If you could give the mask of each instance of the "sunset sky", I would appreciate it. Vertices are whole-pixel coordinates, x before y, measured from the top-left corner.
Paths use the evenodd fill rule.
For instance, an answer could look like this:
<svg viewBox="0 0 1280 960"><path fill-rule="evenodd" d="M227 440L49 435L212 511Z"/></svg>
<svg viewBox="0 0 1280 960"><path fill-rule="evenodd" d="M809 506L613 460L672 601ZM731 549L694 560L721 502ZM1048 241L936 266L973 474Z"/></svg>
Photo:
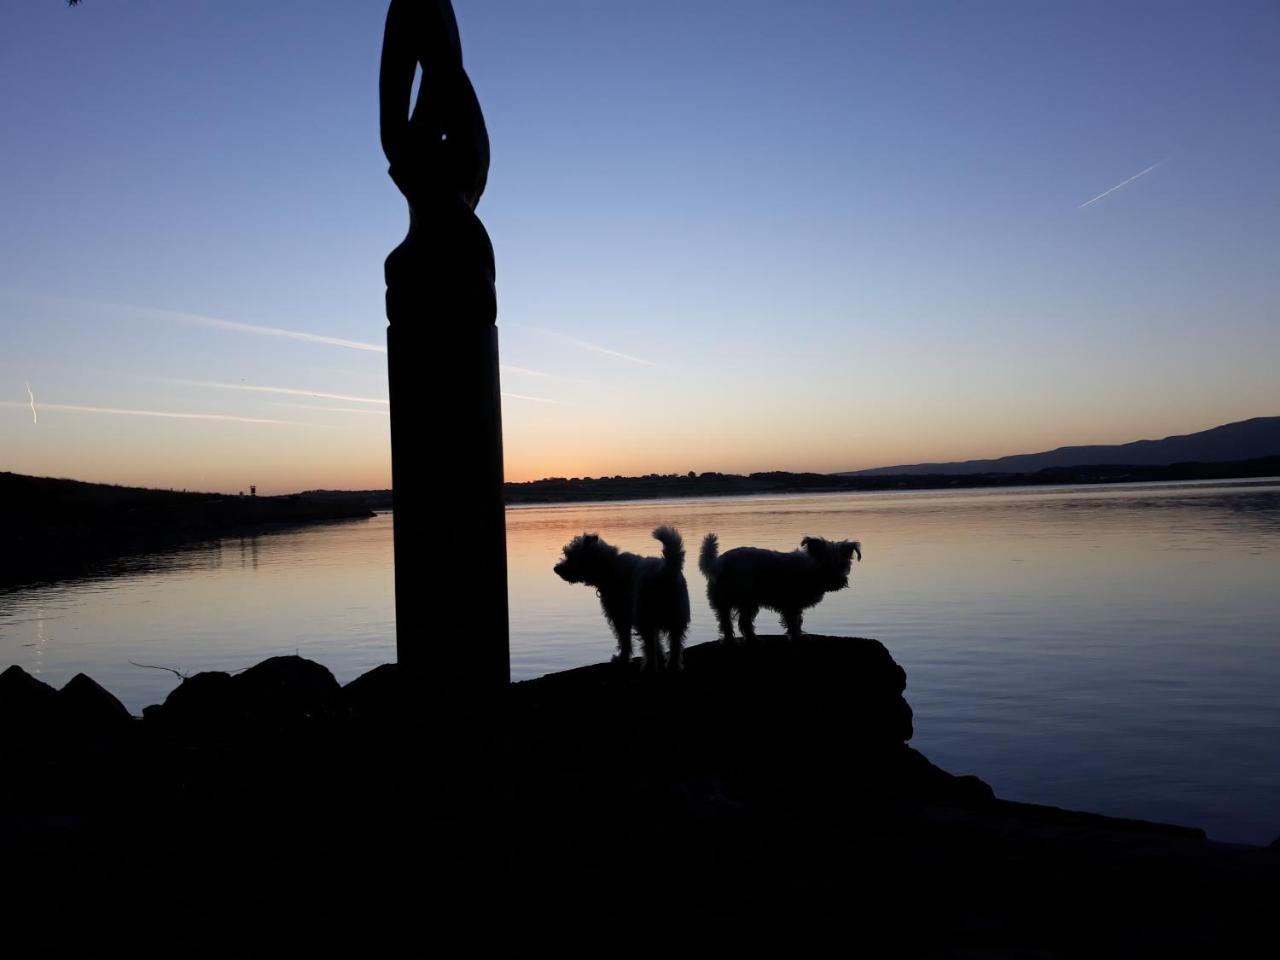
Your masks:
<svg viewBox="0 0 1280 960"><path fill-rule="evenodd" d="M480 211L497 251L507 479L680 471L837 470L1026 452L1072 443L1123 443L1280 411L1280 6L1255 3L884 3L721 0L455 0L468 67L490 124L494 165ZM387 177L378 139L376 94L383 5L336 0L87 0L74 10L55 0L0 0L0 470L165 487L261 491L389 486L382 261L407 228L405 204ZM422 377L447 376L451 357L423 357Z"/></svg>

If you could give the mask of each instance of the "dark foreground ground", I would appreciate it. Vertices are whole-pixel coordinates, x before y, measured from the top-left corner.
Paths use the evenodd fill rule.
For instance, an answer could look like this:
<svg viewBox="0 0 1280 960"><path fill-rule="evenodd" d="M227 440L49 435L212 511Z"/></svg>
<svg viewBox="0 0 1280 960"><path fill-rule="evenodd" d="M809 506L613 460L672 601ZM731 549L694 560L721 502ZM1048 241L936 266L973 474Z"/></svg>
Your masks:
<svg viewBox="0 0 1280 960"><path fill-rule="evenodd" d="M1000 801L980 779L946 774L905 744L912 732L903 672L876 640L810 637L796 644L771 639L757 647L694 646L682 675L654 677L605 664L514 685L491 738L459 736L459 719L407 724L399 709L395 668L382 667L340 689L324 668L295 657L274 658L238 675L197 674L138 721L86 677L56 693L12 667L1 679L0 878L8 955L271 956L409 953L580 937L604 924L603 951L660 938L669 953L693 948L670 938L698 927L722 946L769 933L784 935L791 950L824 938L843 954L1038 957L1207 953L1271 942L1280 863L1278 851L1208 842L1199 831Z"/></svg>

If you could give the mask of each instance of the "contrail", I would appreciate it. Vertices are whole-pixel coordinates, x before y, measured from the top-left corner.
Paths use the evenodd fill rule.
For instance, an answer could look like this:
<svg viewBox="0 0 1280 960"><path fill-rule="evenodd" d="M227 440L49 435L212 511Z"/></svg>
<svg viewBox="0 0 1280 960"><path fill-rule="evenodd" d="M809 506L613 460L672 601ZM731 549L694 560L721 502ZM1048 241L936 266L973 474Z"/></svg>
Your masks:
<svg viewBox="0 0 1280 960"><path fill-rule="evenodd" d="M385 417L389 416L389 410L349 407L342 407L320 406L279 401L266 401L267 405L316 411L350 413L379 416Z"/></svg>
<svg viewBox="0 0 1280 960"><path fill-rule="evenodd" d="M552 404L559 404L560 401L548 398L534 396L514 393L502 392L501 396L506 398Z"/></svg>
<svg viewBox="0 0 1280 960"><path fill-rule="evenodd" d="M64 404L42 403L41 407L47 410L76 413L135 416L264 424L306 426L321 426L302 422L263 418L257 418L215 414L143 410ZM11 407L22 407L21 401L0 401L0 406Z"/></svg>
<svg viewBox="0 0 1280 960"><path fill-rule="evenodd" d="M34 396L29 383L27 381L26 386L29 396L30 407L33 418L33 424L38 424L38 419Z"/></svg>
<svg viewBox="0 0 1280 960"><path fill-rule="evenodd" d="M500 370L503 372L540 378L551 378L554 376L544 372L521 367L504 364L500 364Z"/></svg>
<svg viewBox="0 0 1280 960"><path fill-rule="evenodd" d="M1168 159L1167 157L1160 160L1143 170L1100 194L1080 205L1076 209L1082 209L1096 202L1101 199L1138 179L1153 170Z"/></svg>
<svg viewBox="0 0 1280 960"><path fill-rule="evenodd" d="M656 367L663 365L600 345L581 340L561 333L530 325L515 323L510 323L506 326L513 326L528 330L557 341L586 350L621 359L640 365Z"/></svg>
<svg viewBox="0 0 1280 960"><path fill-rule="evenodd" d="M598 385L596 381L550 373L523 367L505 364L500 364L500 371L504 374L529 377L584 386L594 386Z"/></svg>
<svg viewBox="0 0 1280 960"><path fill-rule="evenodd" d="M203 381L182 379L156 378L162 382L188 386L298 396L349 402L389 405L389 400L385 399L338 394L303 389Z"/></svg>
<svg viewBox="0 0 1280 960"><path fill-rule="evenodd" d="M293 330L255 325L241 322L178 312L153 311L158 314L163 314L179 322L264 336L269 336L342 347L350 349L372 352L386 353L386 346Z"/></svg>
<svg viewBox="0 0 1280 960"><path fill-rule="evenodd" d="M375 404L389 406L389 400L292 388L166 378L156 378L166 383L209 388L234 390L316 398L340 401ZM547 403L559 403L559 401L541 397L511 393L502 393L504 397Z"/></svg>
<svg viewBox="0 0 1280 960"><path fill-rule="evenodd" d="M129 319L144 319L210 327L263 336L269 336L323 344L363 351L385 353L385 346L377 344L293 330L257 325L186 312L152 307L112 303L68 297L42 296L37 298L43 302L89 308Z"/></svg>

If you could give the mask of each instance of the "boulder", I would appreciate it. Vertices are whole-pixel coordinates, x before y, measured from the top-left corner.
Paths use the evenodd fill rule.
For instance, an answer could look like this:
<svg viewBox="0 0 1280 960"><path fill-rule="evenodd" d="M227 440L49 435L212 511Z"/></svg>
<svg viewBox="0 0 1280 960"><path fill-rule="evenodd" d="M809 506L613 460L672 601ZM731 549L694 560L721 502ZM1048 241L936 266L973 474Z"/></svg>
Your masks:
<svg viewBox="0 0 1280 960"><path fill-rule="evenodd" d="M231 675L221 671L206 671L188 677L171 692L158 710L148 707L143 714L148 722L155 721L171 727L184 728L216 728L241 723L243 717L237 703Z"/></svg>
<svg viewBox="0 0 1280 960"><path fill-rule="evenodd" d="M56 695L56 703L60 719L70 730L98 734L108 734L126 728L133 719L121 701L84 673L78 673Z"/></svg>
<svg viewBox="0 0 1280 960"><path fill-rule="evenodd" d="M398 686L398 676L395 664L383 664L370 670L343 686L341 692L342 703L350 717L357 722L379 722L391 720L399 715L400 693Z"/></svg>
<svg viewBox="0 0 1280 960"><path fill-rule="evenodd" d="M808 635L798 642L763 636L757 644L700 644L686 650L684 671L651 677L613 663L584 667L512 685L508 701L510 761L517 777L542 784L559 780L560 795L551 804L575 802L595 790L598 806L612 810L623 798L684 781L692 774L713 776L732 801L775 804L796 796L815 798L888 797L926 786L934 794L980 801L990 790L979 782L957 782L905 746L913 733L911 710L904 697L905 672L876 640Z"/></svg>
<svg viewBox="0 0 1280 960"><path fill-rule="evenodd" d="M248 717L255 721L275 724L301 722L336 717L340 709L341 688L329 670L318 663L296 656L279 656L269 658L232 677L232 687L236 698Z"/></svg>
<svg viewBox="0 0 1280 960"><path fill-rule="evenodd" d="M56 711L56 691L52 686L32 676L18 665L12 665L0 674L0 721L7 727L29 723L47 723Z"/></svg>

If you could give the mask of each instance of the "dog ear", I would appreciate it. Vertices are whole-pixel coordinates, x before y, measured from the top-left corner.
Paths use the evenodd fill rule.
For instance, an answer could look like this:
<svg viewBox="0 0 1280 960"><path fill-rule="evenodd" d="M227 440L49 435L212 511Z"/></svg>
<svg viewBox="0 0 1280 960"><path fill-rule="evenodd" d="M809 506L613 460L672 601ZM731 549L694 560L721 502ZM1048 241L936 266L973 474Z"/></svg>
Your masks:
<svg viewBox="0 0 1280 960"><path fill-rule="evenodd" d="M801 547L806 550L811 554L816 554L821 548L823 542L822 538L818 537L805 536L801 542Z"/></svg>
<svg viewBox="0 0 1280 960"><path fill-rule="evenodd" d="M584 533L583 538L583 543L596 543L599 539L599 535L595 533Z"/></svg>
<svg viewBox="0 0 1280 960"><path fill-rule="evenodd" d="M840 550L842 557L845 561L850 561L856 552L859 562L861 559L861 552L860 543L856 541L843 541L840 546Z"/></svg>

